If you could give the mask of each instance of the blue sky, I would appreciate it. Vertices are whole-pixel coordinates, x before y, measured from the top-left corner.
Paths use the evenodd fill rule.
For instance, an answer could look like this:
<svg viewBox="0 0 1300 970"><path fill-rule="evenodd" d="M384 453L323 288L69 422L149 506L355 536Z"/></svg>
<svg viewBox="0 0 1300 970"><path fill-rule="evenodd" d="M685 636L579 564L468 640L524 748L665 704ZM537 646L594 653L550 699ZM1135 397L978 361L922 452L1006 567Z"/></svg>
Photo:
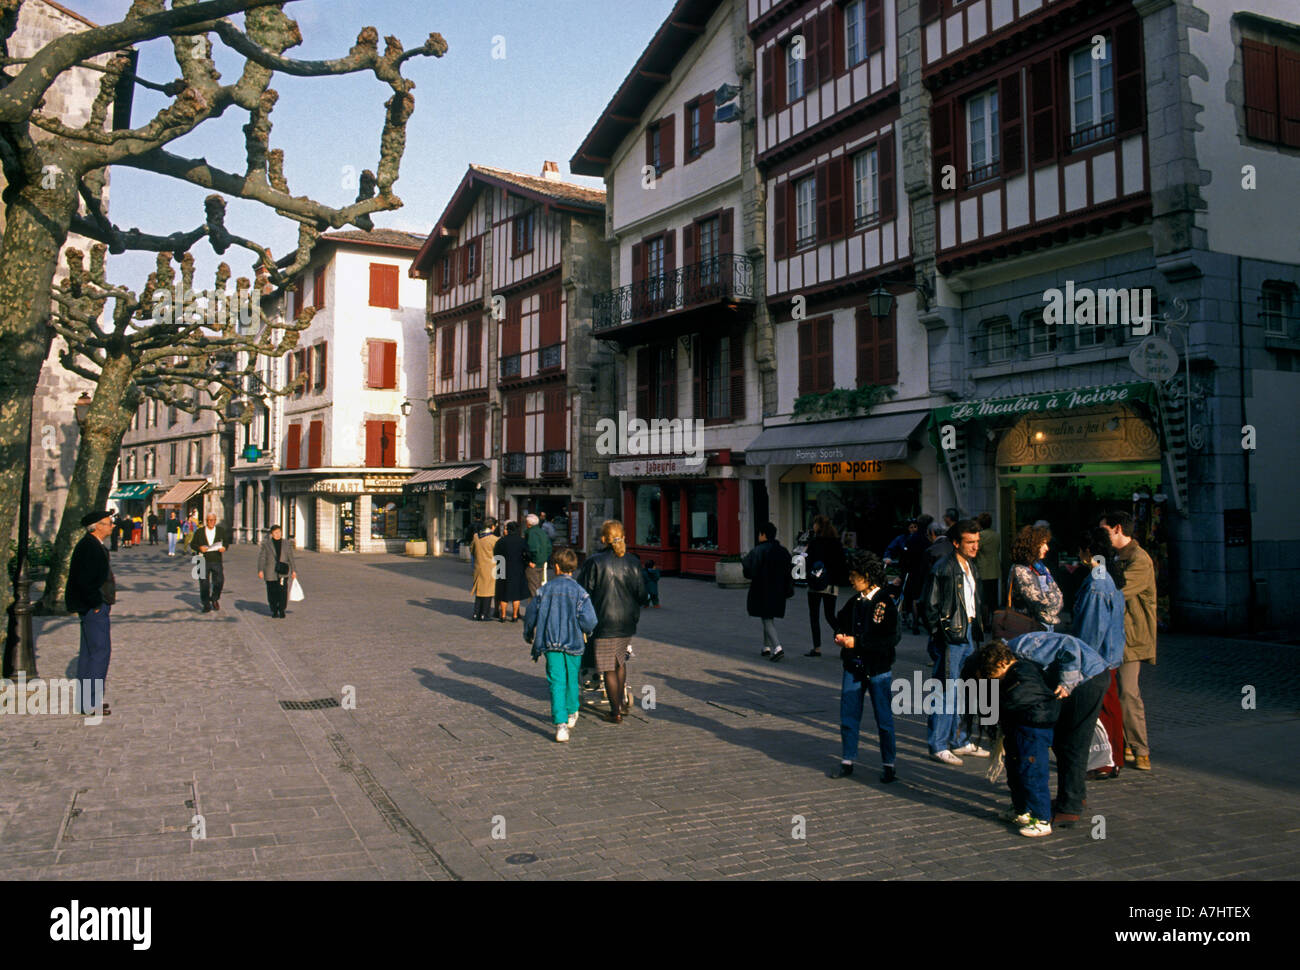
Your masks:
<svg viewBox="0 0 1300 970"><path fill-rule="evenodd" d="M420 45L431 31L441 32L450 47L443 59L419 58L406 61L403 74L416 82L415 105L396 193L406 204L401 210L376 216L376 225L425 233L431 229L471 161L538 175L545 159L558 161L564 179L597 186L599 182L569 176L568 161L673 5L672 0L365 0L296 0L284 9L299 22L304 42L289 54L304 59L339 57L348 51L362 26L375 25L381 36L396 35L407 49ZM355 199L357 171L376 168L384 102L392 91L370 74L336 78L300 79L277 74L271 84L281 97L273 113L272 147L284 148L290 190L339 207ZM110 213L115 224L157 233L193 228L202 220L203 189L120 166L112 172ZM171 151L241 173L245 170L242 127L247 113L231 108L226 116L169 145ZM296 225L255 204L231 201L227 225L233 231L269 245L277 256L286 254L296 242ZM140 74L164 83L179 75L169 42L142 45ZM109 260L112 281L138 290L153 265L152 254L126 254ZM64 0L64 4L102 25L119 19L130 8L129 0ZM208 287L218 259L202 241L193 249L199 268L196 287ZM140 125L162 105L161 96L138 90L132 124ZM218 46L217 63L227 83L237 78L243 62ZM251 259L245 250L231 249L224 257L236 275L248 275ZM492 58L496 37L504 38L505 58Z"/></svg>

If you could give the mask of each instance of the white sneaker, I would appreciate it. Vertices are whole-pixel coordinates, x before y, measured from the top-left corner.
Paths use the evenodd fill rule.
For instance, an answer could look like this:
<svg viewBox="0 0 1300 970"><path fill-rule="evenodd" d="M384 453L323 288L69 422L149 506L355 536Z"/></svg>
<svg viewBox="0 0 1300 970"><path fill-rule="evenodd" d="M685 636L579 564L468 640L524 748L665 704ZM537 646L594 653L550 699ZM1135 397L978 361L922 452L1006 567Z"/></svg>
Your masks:
<svg viewBox="0 0 1300 970"><path fill-rule="evenodd" d="M570 738L569 728L567 724L563 724L556 727L556 731L555 740L558 742L568 742Z"/></svg>
<svg viewBox="0 0 1300 970"><path fill-rule="evenodd" d="M1012 805L1001 812L999 816L1001 820L1023 827L1029 825L1033 820L1032 816L1027 812L1023 813L1017 813Z"/></svg>
<svg viewBox="0 0 1300 970"><path fill-rule="evenodd" d="M962 759L958 757L950 750L944 749L937 753L930 755L931 760L938 761L950 765L957 766L961 766L963 763Z"/></svg>
<svg viewBox="0 0 1300 970"><path fill-rule="evenodd" d="M967 744L959 748L953 750L954 755L967 755L980 758L985 758L990 757L990 752L969 741Z"/></svg>
<svg viewBox="0 0 1300 970"><path fill-rule="evenodd" d="M1031 818L1028 824L1022 826L1019 830L1020 835L1028 837L1039 837L1050 835L1052 831L1050 823L1042 820Z"/></svg>
<svg viewBox="0 0 1300 970"><path fill-rule="evenodd" d="M567 727L571 729L575 727L578 721L579 716L577 712L574 712L568 719L567 723Z"/></svg>

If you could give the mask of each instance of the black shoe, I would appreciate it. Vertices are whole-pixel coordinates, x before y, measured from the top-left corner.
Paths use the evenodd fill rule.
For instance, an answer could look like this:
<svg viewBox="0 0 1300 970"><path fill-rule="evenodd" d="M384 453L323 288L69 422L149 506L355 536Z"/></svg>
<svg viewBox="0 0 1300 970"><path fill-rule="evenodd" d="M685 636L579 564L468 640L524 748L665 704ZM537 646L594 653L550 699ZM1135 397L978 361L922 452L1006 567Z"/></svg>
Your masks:
<svg viewBox="0 0 1300 970"><path fill-rule="evenodd" d="M804 656L811 657L821 657L822 654L819 648L815 648L809 652Z"/></svg>
<svg viewBox="0 0 1300 970"><path fill-rule="evenodd" d="M207 613L212 612L212 606L202 606L202 613Z"/></svg>
<svg viewBox="0 0 1300 970"><path fill-rule="evenodd" d="M884 783L891 783L897 780L896 772L894 766L884 766L880 779Z"/></svg>
<svg viewBox="0 0 1300 970"><path fill-rule="evenodd" d="M854 765L841 763L835 770L829 773L828 777L835 779L850 777L853 773Z"/></svg>
<svg viewBox="0 0 1300 970"><path fill-rule="evenodd" d="M783 649L779 648L772 654L770 660L773 662L778 662L784 659L785 653Z"/></svg>
<svg viewBox="0 0 1300 970"><path fill-rule="evenodd" d="M498 616L498 622L502 623L506 622L505 617L503 616Z"/></svg>

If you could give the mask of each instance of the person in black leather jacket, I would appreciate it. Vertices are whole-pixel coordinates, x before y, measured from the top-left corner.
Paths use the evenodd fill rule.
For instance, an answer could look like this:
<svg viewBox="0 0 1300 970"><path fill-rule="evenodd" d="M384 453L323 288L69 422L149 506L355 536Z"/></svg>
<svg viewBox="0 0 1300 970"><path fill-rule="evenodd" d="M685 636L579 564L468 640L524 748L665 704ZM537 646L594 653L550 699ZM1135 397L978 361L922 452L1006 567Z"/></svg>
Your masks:
<svg viewBox="0 0 1300 970"><path fill-rule="evenodd" d="M922 596L924 620L930 635L929 653L935 664L931 677L945 681L945 695L941 711L927 716L927 741L932 759L951 765L960 765L962 754L988 758L989 751L969 741L958 702L960 692L947 690L947 685L959 681L964 664L984 638L980 620L982 599L980 576L974 562L979 546L979 524L967 518L949 528L948 536L953 552L940 558L933 566Z"/></svg>
<svg viewBox="0 0 1300 970"><path fill-rule="evenodd" d="M640 610L647 598L642 564L636 555L628 553L622 522L607 519L602 525L600 536L605 548L588 558L573 577L590 595L599 622L588 641L593 646L595 667L604 675L606 692L610 703L610 721L621 724L626 670L626 652L636 631Z"/></svg>

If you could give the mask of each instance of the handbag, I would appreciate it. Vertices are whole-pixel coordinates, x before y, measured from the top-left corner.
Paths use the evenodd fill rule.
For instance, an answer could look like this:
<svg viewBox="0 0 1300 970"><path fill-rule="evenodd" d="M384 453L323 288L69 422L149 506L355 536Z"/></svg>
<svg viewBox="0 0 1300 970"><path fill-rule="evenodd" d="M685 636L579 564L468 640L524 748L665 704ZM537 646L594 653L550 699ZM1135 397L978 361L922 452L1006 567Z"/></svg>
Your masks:
<svg viewBox="0 0 1300 970"><path fill-rule="evenodd" d="M277 575L284 576L289 574L290 571L288 563L278 561L275 565L275 571Z"/></svg>
<svg viewBox="0 0 1300 970"><path fill-rule="evenodd" d="M288 598L292 602L301 602L306 598L300 583L295 576L291 583Z"/></svg>
<svg viewBox="0 0 1300 970"><path fill-rule="evenodd" d="M1041 632L1043 628L1035 619L1023 613L1011 609L1011 585L1009 581L1007 593L1007 604L1005 609L994 611L992 618L992 630L994 638L1007 641L1023 634L1034 632Z"/></svg>

